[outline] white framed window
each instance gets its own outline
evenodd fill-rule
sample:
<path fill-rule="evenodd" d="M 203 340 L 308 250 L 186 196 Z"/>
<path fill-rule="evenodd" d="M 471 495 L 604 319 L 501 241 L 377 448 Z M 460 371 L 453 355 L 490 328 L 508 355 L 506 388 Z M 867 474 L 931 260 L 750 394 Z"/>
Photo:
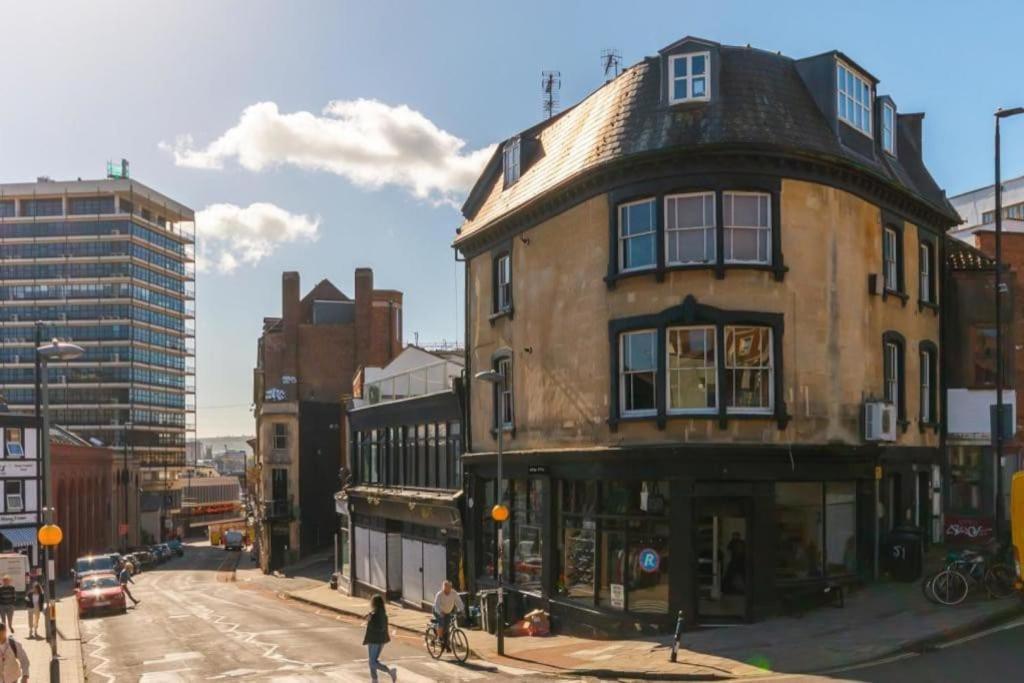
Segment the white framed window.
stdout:
<path fill-rule="evenodd" d="M 868 81 L 841 62 L 837 62 L 837 106 L 838 118 L 847 123 L 867 136 L 872 137 L 871 113 L 872 109 L 872 90 Z"/>
<path fill-rule="evenodd" d="M 900 390 L 899 377 L 899 364 L 900 352 L 899 345 L 893 342 L 885 342 L 884 375 L 884 397 L 887 402 L 897 406 L 899 405 Z"/>
<path fill-rule="evenodd" d="M 883 150 L 894 156 L 896 155 L 896 140 L 895 136 L 896 126 L 896 112 L 894 107 L 890 104 L 886 102 L 882 108 L 882 126 L 881 135 Z"/>
<path fill-rule="evenodd" d="M 503 169 L 504 187 L 508 187 L 517 182 L 520 177 L 521 143 L 521 137 L 517 136 L 505 143 L 503 150 Z"/>
<path fill-rule="evenodd" d="M 931 303 L 934 301 L 932 287 L 932 249 L 930 244 L 926 242 L 921 242 L 919 246 L 919 297 L 922 302 Z"/>
<path fill-rule="evenodd" d="M 619 205 L 619 269 L 624 272 L 654 267 L 656 263 L 656 199 L 650 198 Z"/>
<path fill-rule="evenodd" d="M 512 299 L 512 284 L 511 263 L 510 254 L 506 253 L 499 256 L 496 260 L 496 312 L 504 312 L 511 309 Z"/>
<path fill-rule="evenodd" d="M 887 291 L 899 292 L 898 264 L 898 234 L 896 230 L 890 227 L 885 227 L 883 235 L 883 268 L 884 286 Z"/>
<path fill-rule="evenodd" d="M 771 216 L 770 195 L 766 193 L 746 192 L 724 192 L 723 200 L 724 260 L 728 263 L 748 263 L 771 264 Z"/>
<path fill-rule="evenodd" d="M 272 445 L 274 449 L 288 449 L 288 426 L 283 423 L 275 423 Z"/>
<path fill-rule="evenodd" d="M 920 355 L 920 421 L 925 424 L 929 424 L 934 422 L 934 411 L 931 381 L 932 369 L 932 353 L 928 350 L 923 350 Z"/>
<path fill-rule="evenodd" d="M 513 380 L 512 367 L 512 362 L 511 358 L 503 358 L 497 361 L 496 369 L 498 373 L 502 375 L 504 379 L 498 388 L 501 393 L 501 424 L 503 429 L 512 429 L 514 424 Z"/>
<path fill-rule="evenodd" d="M 656 382 L 657 334 L 654 329 L 624 333 L 620 337 L 620 407 L 622 416 L 652 415 L 656 413 Z"/>
<path fill-rule="evenodd" d="M 669 99 L 672 104 L 690 101 L 707 101 L 710 96 L 710 81 L 709 72 L 710 56 L 708 52 L 694 54 L 674 55 L 669 57 Z"/>
<path fill-rule="evenodd" d="M 714 411 L 718 406 L 716 331 L 714 326 L 671 327 L 667 331 L 667 390 L 668 394 L 667 409 L 671 413 L 705 412 Z"/>
<path fill-rule="evenodd" d="M 770 327 L 756 326 L 725 326 L 725 398 L 727 411 L 731 413 L 770 413 L 773 408 L 773 393 L 774 379 L 773 374 L 772 331 Z"/>
<path fill-rule="evenodd" d="M 666 263 L 672 265 L 714 262 L 716 257 L 715 219 L 715 194 L 709 192 L 665 196 L 665 225 Z"/>

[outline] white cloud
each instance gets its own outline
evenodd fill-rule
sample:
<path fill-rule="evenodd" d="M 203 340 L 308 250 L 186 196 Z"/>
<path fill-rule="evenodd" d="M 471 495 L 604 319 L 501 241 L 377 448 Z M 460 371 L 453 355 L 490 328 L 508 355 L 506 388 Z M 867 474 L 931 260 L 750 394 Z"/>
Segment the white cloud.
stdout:
<path fill-rule="evenodd" d="M 206 207 L 195 214 L 199 245 L 196 261 L 197 270 L 204 271 L 215 269 L 223 273 L 231 273 L 242 263 L 254 265 L 271 254 L 278 244 L 303 241 L 315 241 L 318 237 L 320 217 L 312 218 L 304 214 L 293 214 L 282 208 L 270 203 L 254 203 L 245 208 L 232 204 L 220 203 Z"/>
<path fill-rule="evenodd" d="M 465 141 L 441 129 L 422 114 L 404 105 L 394 107 L 375 100 L 330 101 L 319 115 L 305 111 L 281 114 L 275 102 L 260 102 L 247 107 L 236 124 L 206 146 L 197 148 L 191 135 L 180 135 L 173 144 L 160 143 L 161 148 L 172 153 L 177 166 L 219 170 L 227 160 L 234 159 L 244 168 L 255 171 L 286 164 L 306 169 L 327 171 L 341 176 L 360 186 L 372 188 L 393 185 L 404 188 L 419 198 L 453 205 L 469 191 L 493 151 L 493 146 L 467 151 Z"/>

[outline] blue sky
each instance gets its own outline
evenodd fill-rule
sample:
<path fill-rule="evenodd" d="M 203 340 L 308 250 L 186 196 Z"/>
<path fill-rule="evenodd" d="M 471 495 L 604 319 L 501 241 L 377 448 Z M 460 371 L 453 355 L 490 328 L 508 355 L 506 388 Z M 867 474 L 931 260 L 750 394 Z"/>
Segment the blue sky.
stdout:
<path fill-rule="evenodd" d="M 598 58 L 603 47 L 617 47 L 628 65 L 689 33 L 729 44 L 746 44 L 799 57 L 839 48 L 880 79 L 879 93 L 892 95 L 901 111 L 925 111 L 925 158 L 937 180 L 951 195 L 992 182 L 992 112 L 999 106 L 1024 105 L 1018 44 L 1024 9 L 1014 3 L 942 3 L 878 2 L 430 2 L 113 2 L 80 0 L 66 3 L 4 3 L 3 100 L 0 106 L 0 181 L 102 176 L 106 159 L 130 158 L 134 177 L 199 210 L 214 205 L 270 204 L 285 212 L 283 222 L 274 223 L 265 212 L 231 213 L 227 230 L 262 220 L 262 241 L 222 241 L 217 249 L 239 256 L 230 274 L 213 265 L 197 279 L 199 435 L 250 432 L 251 371 L 262 318 L 280 314 L 280 272 L 300 270 L 304 292 L 325 276 L 350 295 L 355 267 L 372 266 L 378 287 L 404 290 L 406 340 L 418 331 L 421 341 L 455 340 L 461 327 L 461 276 L 449 245 L 461 217 L 455 208 L 468 157 L 540 118 L 540 71 L 561 70 L 563 107 L 578 101 L 604 81 Z M 419 192 L 405 176 L 356 177 L 374 166 L 332 167 L 333 157 L 247 164 L 230 144 L 215 151 L 208 145 L 238 125 L 243 111 L 257 103 L 275 103 L 277 114 L 260 131 L 335 123 L 323 111 L 330 102 L 352 103 L 361 99 L 378 101 L 394 117 L 422 116 L 413 123 L 428 132 L 414 141 L 428 160 L 441 139 L 455 170 Z M 1004 139 L 1004 176 L 1024 173 L 1024 121 L 1008 122 Z M 294 231 L 292 242 L 266 236 L 279 225 Z M 201 162 L 176 163 L 175 152 L 202 154 Z M 358 124 L 372 123 L 373 109 L 356 114 Z M 273 138 L 260 149 L 280 153 Z M 306 239 L 314 223 L 318 239 Z"/>

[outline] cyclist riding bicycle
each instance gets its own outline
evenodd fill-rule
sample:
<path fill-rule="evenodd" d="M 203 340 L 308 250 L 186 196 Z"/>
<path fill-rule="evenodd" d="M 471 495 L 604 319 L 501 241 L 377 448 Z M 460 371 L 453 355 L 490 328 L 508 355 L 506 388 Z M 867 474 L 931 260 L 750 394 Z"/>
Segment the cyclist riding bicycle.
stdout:
<path fill-rule="evenodd" d="M 451 581 L 445 580 L 442 584 L 442 588 L 436 593 L 433 605 L 433 613 L 438 625 L 438 637 L 447 646 L 446 636 L 449 621 L 453 615 L 464 610 L 464 605 L 458 593 L 453 590 Z"/>

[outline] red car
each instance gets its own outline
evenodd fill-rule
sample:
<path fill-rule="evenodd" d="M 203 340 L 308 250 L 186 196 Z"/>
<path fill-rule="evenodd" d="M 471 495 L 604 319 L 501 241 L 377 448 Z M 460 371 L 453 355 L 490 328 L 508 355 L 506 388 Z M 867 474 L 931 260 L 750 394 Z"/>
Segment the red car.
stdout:
<path fill-rule="evenodd" d="M 75 590 L 80 619 L 94 612 L 110 612 L 114 611 L 124 614 L 127 610 L 126 596 L 117 577 L 111 573 L 95 574 L 82 578 L 80 586 Z"/>

